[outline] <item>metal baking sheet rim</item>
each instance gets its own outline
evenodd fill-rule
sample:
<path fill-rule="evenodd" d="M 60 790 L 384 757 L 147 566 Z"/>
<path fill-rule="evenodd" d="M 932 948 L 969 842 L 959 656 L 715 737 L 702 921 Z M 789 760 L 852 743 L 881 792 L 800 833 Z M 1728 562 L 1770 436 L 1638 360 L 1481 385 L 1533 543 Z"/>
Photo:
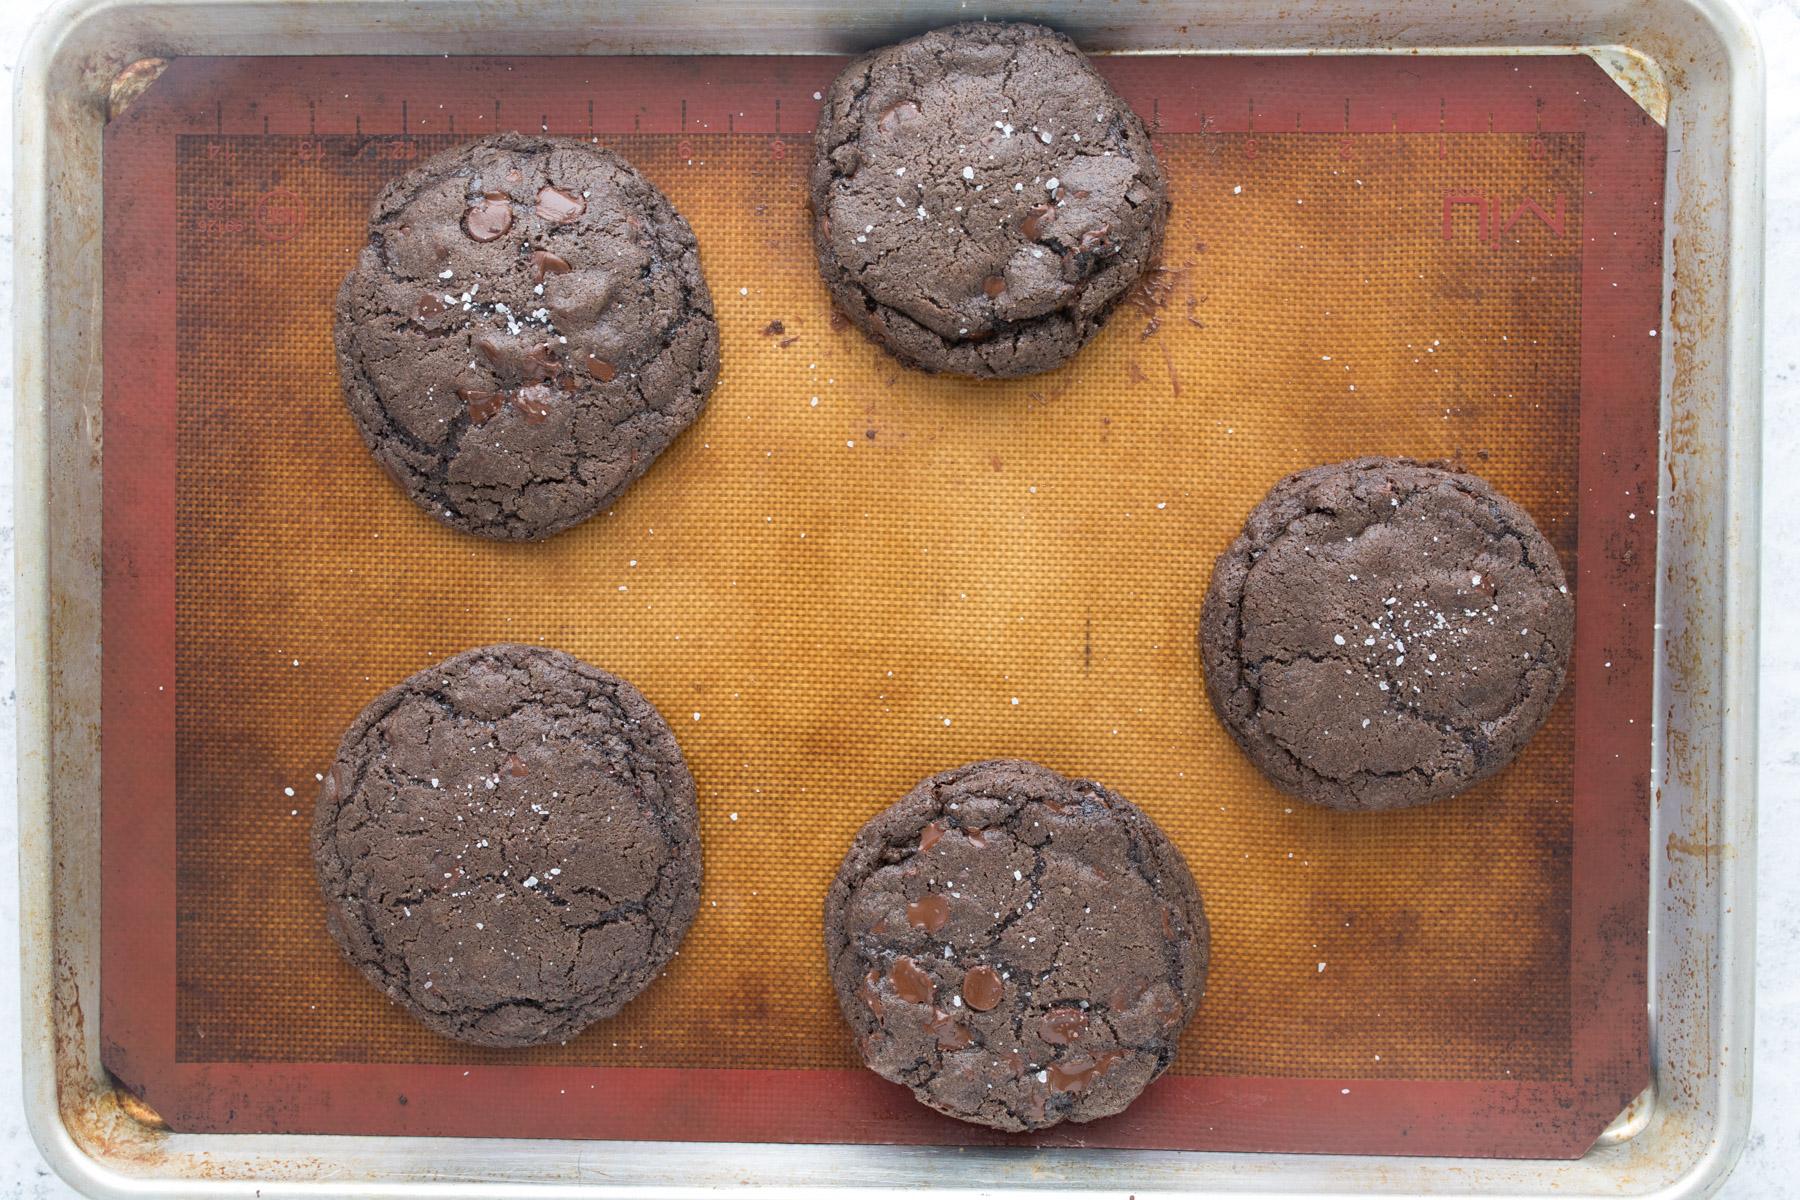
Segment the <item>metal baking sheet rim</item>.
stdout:
<path fill-rule="evenodd" d="M 1719 1188 L 1748 1137 L 1752 1038 L 1764 67 L 1752 25 L 1731 0 L 1492 2 L 1480 12 L 1431 0 L 1398 17 L 1353 0 L 1311 0 L 1280 10 L 1219 0 L 1126 7 L 1072 0 L 971 9 L 954 0 L 860 5 L 823 0 L 756 0 L 756 22 L 720 23 L 716 5 L 621 0 L 602 25 L 578 2 L 538 4 L 530 22 L 499 23 L 491 0 L 429 0 L 402 5 L 388 0 L 73 0 L 49 12 L 29 39 L 17 78 L 15 447 L 23 1083 L 31 1131 L 54 1169 L 88 1195 L 429 1197 L 670 1195 L 727 1188 L 869 1196 L 911 1193 L 1271 1195 L 1704 1196 Z M 185 54 L 648 52 L 845 52 L 945 21 L 982 15 L 1047 19 L 1096 50 L 1225 53 L 1589 53 L 1668 127 L 1656 703 L 1652 773 L 1651 1029 L 1656 1083 L 1580 1161 L 1555 1162 L 1100 1151 L 962 1150 L 935 1148 L 167 1134 L 132 1117 L 101 1068 L 97 1036 L 100 467 L 100 141 L 112 79 L 132 61 Z"/>

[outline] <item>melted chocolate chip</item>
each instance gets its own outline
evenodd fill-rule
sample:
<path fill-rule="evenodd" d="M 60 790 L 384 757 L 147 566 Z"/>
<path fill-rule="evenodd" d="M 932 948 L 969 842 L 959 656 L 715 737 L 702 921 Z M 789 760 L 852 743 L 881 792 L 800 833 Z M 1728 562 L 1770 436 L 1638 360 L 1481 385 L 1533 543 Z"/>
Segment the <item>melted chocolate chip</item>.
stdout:
<path fill-rule="evenodd" d="M 1040 204 L 1033 207 L 1021 221 L 1019 227 L 1023 236 L 1030 240 L 1038 239 L 1046 226 L 1054 219 L 1055 210 L 1053 206 L 1046 204 Z"/>
<path fill-rule="evenodd" d="M 875 1017 L 879 1020 L 884 1016 L 884 1006 L 880 998 L 878 989 L 880 980 L 880 972 L 871 969 L 866 975 L 859 991 L 859 996 Z"/>
<path fill-rule="evenodd" d="M 938 1046 L 943 1049 L 956 1050 L 965 1048 L 972 1044 L 973 1036 L 965 1026 L 955 1021 L 949 1012 L 934 1007 L 932 1019 L 927 1023 L 927 1027 L 935 1033 Z"/>
<path fill-rule="evenodd" d="M 915 902 L 909 903 L 907 910 L 908 923 L 913 927 L 923 929 L 929 933 L 936 933 L 946 925 L 950 916 L 950 906 L 945 896 L 933 893 L 926 896 Z"/>
<path fill-rule="evenodd" d="M 985 296 L 991 299 L 997 298 L 1006 291 L 1006 281 L 1003 275 L 988 275 L 983 282 L 982 289 Z"/>
<path fill-rule="evenodd" d="M 921 853 L 928 851 L 940 840 L 949 827 L 941 819 L 930 822 L 921 830 L 918 848 Z"/>
<path fill-rule="evenodd" d="M 1106 1001 L 1108 1009 L 1114 1012 L 1119 1012 L 1130 1009 L 1148 990 L 1148 984 L 1141 980 L 1127 980 L 1116 985 L 1109 994 Z"/>
<path fill-rule="evenodd" d="M 586 211 L 586 201 L 583 197 L 547 185 L 539 191 L 535 208 L 536 214 L 546 221 L 559 224 L 574 220 Z"/>
<path fill-rule="evenodd" d="M 530 253 L 531 275 L 534 282 L 541 283 L 550 275 L 566 273 L 571 270 L 571 265 L 567 260 L 552 252 L 543 250 L 537 250 Z"/>
<path fill-rule="evenodd" d="M 414 314 L 415 319 L 423 323 L 425 319 L 443 312 L 447 307 L 437 295 L 426 293 L 420 297 L 415 307 Z"/>
<path fill-rule="evenodd" d="M 562 373 L 562 364 L 556 360 L 556 348 L 548 342 L 540 342 L 518 357 L 518 375 L 528 383 L 542 383 L 546 380 L 552 380 Z"/>
<path fill-rule="evenodd" d="M 508 393 L 501 391 L 489 391 L 458 388 L 457 395 L 465 402 L 470 420 L 477 425 L 484 424 L 497 415 L 505 406 L 509 397 Z"/>
<path fill-rule="evenodd" d="M 529 774 L 528 765 L 515 753 L 509 754 L 503 766 L 504 773 L 512 777 L 519 778 L 525 777 Z"/>
<path fill-rule="evenodd" d="M 1004 997 L 1005 983 L 992 967 L 982 965 L 973 968 L 965 973 L 962 988 L 963 998 L 970 1008 L 984 1012 L 989 1011 L 998 1006 Z"/>
<path fill-rule="evenodd" d="M 877 126 L 881 133 L 890 133 L 903 121 L 919 115 L 920 110 L 917 104 L 910 100 L 903 100 L 884 111 L 878 119 Z"/>
<path fill-rule="evenodd" d="M 896 994 L 900 999 L 913 1003 L 925 1003 L 931 1000 L 935 992 L 935 986 L 931 976 L 910 957 L 897 957 L 889 970 L 888 978 Z"/>
<path fill-rule="evenodd" d="M 555 379 L 564 374 L 564 368 L 557 355 L 556 347 L 550 343 L 541 343 L 523 356 L 521 373 L 528 382 L 542 382 Z"/>
<path fill-rule="evenodd" d="M 1052 1064 L 1047 1070 L 1047 1082 L 1053 1092 L 1078 1092 L 1087 1088 L 1100 1076 L 1106 1073 L 1123 1056 L 1118 1051 L 1103 1051 L 1091 1056 L 1082 1056 L 1062 1062 Z"/>
<path fill-rule="evenodd" d="M 510 201 L 504 192 L 489 192 L 469 207 L 464 216 L 463 227 L 467 236 L 478 242 L 490 242 L 506 234 L 512 225 L 513 217 Z"/>
<path fill-rule="evenodd" d="M 536 384 L 520 390 L 513 398 L 513 402 L 528 424 L 541 425 L 547 421 L 551 413 L 555 396 L 554 390 L 542 384 Z"/>
<path fill-rule="evenodd" d="M 510 346 L 495 334 L 484 332 L 475 336 L 472 340 L 473 348 L 496 370 L 502 373 L 507 373 L 512 365 L 512 356 Z"/>
<path fill-rule="evenodd" d="M 1088 1027 L 1088 1018 L 1085 1012 L 1077 1008 L 1061 1007 L 1052 1010 L 1040 1018 L 1038 1025 L 1039 1036 L 1045 1042 L 1052 1045 L 1066 1045 L 1078 1040 Z"/>

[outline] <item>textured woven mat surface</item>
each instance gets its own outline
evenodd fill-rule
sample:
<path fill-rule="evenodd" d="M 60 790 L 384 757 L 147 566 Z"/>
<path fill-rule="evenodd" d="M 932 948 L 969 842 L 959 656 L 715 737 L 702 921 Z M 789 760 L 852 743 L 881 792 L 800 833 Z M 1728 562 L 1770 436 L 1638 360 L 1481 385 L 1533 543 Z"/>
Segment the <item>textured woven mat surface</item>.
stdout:
<path fill-rule="evenodd" d="M 1582 181 L 1580 136 L 1394 134 L 1361 138 L 1352 164 L 1333 134 L 1168 134 L 1158 139 L 1175 198 L 1164 272 L 1069 366 L 1033 380 L 981 385 L 908 372 L 851 329 L 834 328 L 807 238 L 803 179 L 810 141 L 708 133 L 604 138 L 663 187 L 696 229 L 723 328 L 724 376 L 705 414 L 610 513 L 541 545 L 493 545 L 449 532 L 408 503 L 367 456 L 343 407 L 329 341 L 334 298 L 377 188 L 411 163 L 356 137 L 183 137 L 178 154 L 177 857 L 177 1053 L 180 1060 L 526 1062 L 711 1067 L 833 1067 L 855 1062 L 824 971 L 818 906 L 840 855 L 859 823 L 934 769 L 986 756 L 1021 756 L 1116 787 L 1160 821 L 1192 863 L 1214 925 L 1210 991 L 1174 1071 L 1199 1074 L 1551 1079 L 1567 1077 L 1572 689 L 1515 766 L 1455 801 L 1386 816 L 1336 815 L 1281 798 L 1242 757 L 1206 707 L 1193 637 L 1212 561 L 1268 486 L 1292 469 L 1369 452 L 1457 458 L 1525 505 L 1573 567 Z M 433 1038 L 361 980 L 325 933 L 307 845 L 315 779 L 361 705 L 397 679 L 452 652 L 495 640 L 543 641 L 634 680 L 673 724 L 699 785 L 707 872 L 701 913 L 671 969 L 621 1015 L 568 1044 L 521 1053 L 480 1051 Z M 1457 190 L 1566 196 L 1565 231 L 1508 256 L 1442 233 L 1440 198 Z M 295 240 L 253 251 L 206 219 L 218 196 L 275 190 L 307 214 Z"/>

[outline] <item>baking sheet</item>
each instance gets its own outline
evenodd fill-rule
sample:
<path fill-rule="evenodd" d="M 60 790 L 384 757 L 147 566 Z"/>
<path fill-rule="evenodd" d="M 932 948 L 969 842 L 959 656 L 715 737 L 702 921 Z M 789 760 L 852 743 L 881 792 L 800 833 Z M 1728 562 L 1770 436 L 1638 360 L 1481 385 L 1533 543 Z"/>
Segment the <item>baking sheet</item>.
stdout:
<path fill-rule="evenodd" d="M 1154 122 L 1177 202 L 1164 274 L 1072 365 L 1033 380 L 986 386 L 915 375 L 833 322 L 810 260 L 801 197 L 811 95 L 836 71 L 834 60 L 307 62 L 181 61 L 109 133 L 109 272 L 108 403 L 138 399 L 150 434 L 130 471 L 168 483 L 169 508 L 124 501 L 109 467 L 109 550 L 170 541 L 173 779 L 106 805 L 172 803 L 172 872 L 108 870 L 109 918 L 125 872 L 177 906 L 172 960 L 106 960 L 108 1061 L 179 1127 L 471 1132 L 453 1112 L 482 1095 L 481 1132 L 543 1132 L 549 1082 L 581 1135 L 991 1141 L 928 1113 L 854 1066 L 818 950 L 818 900 L 853 829 L 925 772 L 972 758 L 1015 753 L 1109 782 L 1152 812 L 1189 856 L 1214 919 L 1214 974 L 1173 1074 L 1123 1118 L 1042 1138 L 1095 1144 L 1576 1153 L 1643 1083 L 1642 923 L 1593 942 L 1590 914 L 1642 903 L 1644 779 L 1607 761 L 1608 736 L 1648 758 L 1649 511 L 1594 484 L 1623 468 L 1653 495 L 1655 355 L 1650 330 L 1619 343 L 1610 284 L 1654 287 L 1661 134 L 1585 60 L 1467 60 L 1488 115 L 1427 105 L 1436 63 L 1109 59 L 1114 84 Z M 324 936 L 305 843 L 312 782 L 354 711 L 390 681 L 465 645 L 543 639 L 633 678 L 674 722 L 700 786 L 709 875 L 700 918 L 669 974 L 624 1013 L 563 1047 L 501 1054 L 432 1039 L 366 987 Z M 609 515 L 541 546 L 494 546 L 455 536 L 407 504 L 366 457 L 341 409 L 329 347 L 330 302 L 379 183 L 455 137 L 537 113 L 552 132 L 582 132 L 582 99 L 594 130 L 664 187 L 694 225 L 721 315 L 726 373 L 707 415 Z M 1205 709 L 1192 641 L 1210 561 L 1270 482 L 1297 467 L 1371 451 L 1459 458 L 1526 504 L 1577 573 L 1579 667 L 1549 726 L 1503 776 L 1444 806 L 1374 818 L 1325 813 L 1279 798 L 1242 759 Z M 1617 992 L 1611 1043 L 1586 1038 L 1590 975 Z M 309 1070 L 309 1090 L 254 1095 L 257 1064 Z M 165 373 L 130 336 L 132 321 L 175 336 Z M 158 642 L 132 646 L 120 686 L 147 688 Z M 168 1060 L 141 1059 L 140 1024 L 168 1035 Z M 1541 202 L 1496 243 L 1486 235 L 1528 195 Z M 399 137 L 376 130 L 401 89 Z M 109 738 L 108 759 L 153 753 Z M 117 597 L 150 618 L 154 596 Z M 145 306 L 157 277 L 174 303 Z"/>

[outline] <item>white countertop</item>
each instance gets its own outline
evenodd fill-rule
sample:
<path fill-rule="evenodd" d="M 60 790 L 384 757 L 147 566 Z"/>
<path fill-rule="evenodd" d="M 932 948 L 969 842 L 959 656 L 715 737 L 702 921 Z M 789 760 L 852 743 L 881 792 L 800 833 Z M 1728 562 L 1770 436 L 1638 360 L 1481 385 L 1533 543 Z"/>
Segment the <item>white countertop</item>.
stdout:
<path fill-rule="evenodd" d="M 1800 359 L 1800 70 L 1800 0 L 1758 0 L 1754 5 L 1769 66 L 1768 247 L 1765 372 L 1765 473 L 1761 725 L 1761 789 L 1754 1129 L 1742 1161 L 1720 1195 L 1732 1200 L 1800 1197 L 1800 873 L 1791 865 L 1800 840 L 1800 596 L 1800 471 Z M 16 847 L 13 591 L 12 473 L 8 466 L 0 481 L 0 679 L 0 847 Z M 0 1198 L 74 1196 L 45 1167 L 26 1129 L 16 1083 L 0 1067 Z M 17 1045 L 19 1036 L 16 866 L 11 851 L 0 851 L 0 1047 Z M 0 127 L 10 132 L 15 65 L 27 26 L 49 0 L 21 0 L 0 10 L 0 55 L 5 71 Z M 0 323 L 10 331 L 12 267 L 12 137 L 0 137 Z M 13 349 L 10 336 L 0 343 L 0 385 L 10 413 Z M 0 421 L 0 461 L 11 463 L 11 421 Z"/>

